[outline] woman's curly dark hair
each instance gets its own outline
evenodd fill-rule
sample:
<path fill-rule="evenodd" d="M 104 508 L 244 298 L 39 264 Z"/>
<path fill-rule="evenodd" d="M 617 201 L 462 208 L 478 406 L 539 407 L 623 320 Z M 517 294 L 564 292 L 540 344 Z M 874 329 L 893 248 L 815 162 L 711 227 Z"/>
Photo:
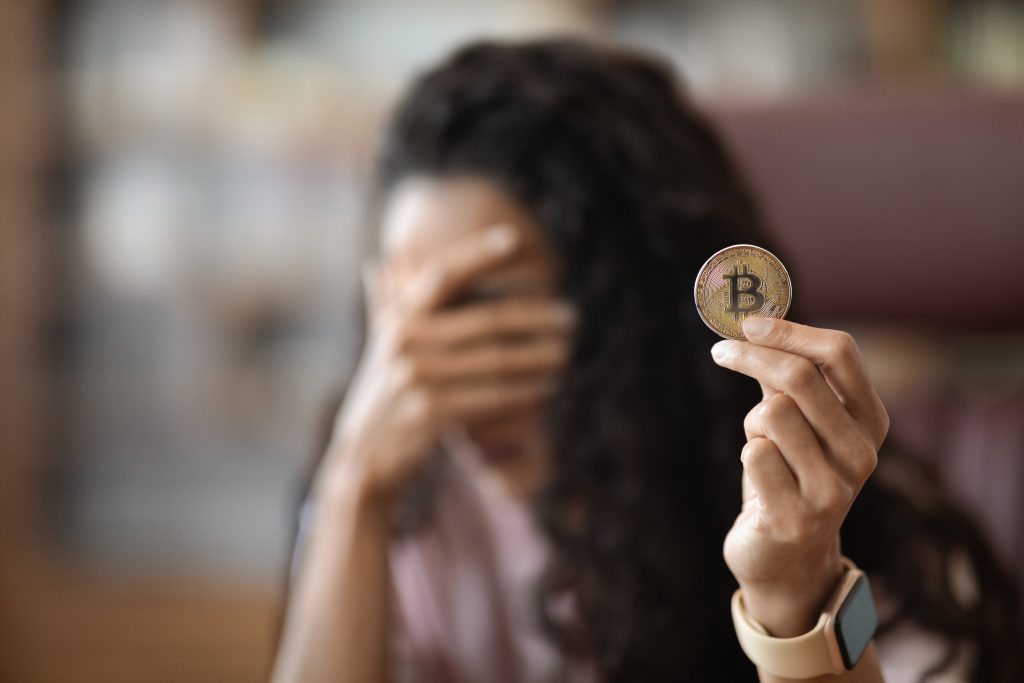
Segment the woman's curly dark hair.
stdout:
<path fill-rule="evenodd" d="M 552 544 L 554 554 L 539 586 L 538 604 L 548 633 L 563 653 L 591 657 L 606 681 L 754 681 L 757 674 L 737 646 L 727 604 L 735 584 L 722 559 L 722 542 L 739 509 L 743 415 L 761 398 L 755 382 L 716 367 L 707 351 L 716 338 L 698 318 L 692 302 L 693 277 L 706 258 L 721 247 L 740 242 L 768 243 L 754 201 L 713 128 L 683 97 L 669 69 L 648 57 L 571 40 L 552 40 L 515 44 L 480 43 L 468 46 L 416 80 L 399 105 L 385 137 L 378 175 L 381 197 L 406 177 L 470 174 L 498 182 L 536 216 L 560 262 L 561 293 L 578 308 L 578 334 L 561 391 L 551 405 L 549 426 L 554 460 L 553 477 L 535 502 L 537 515 Z M 844 530 L 844 549 L 885 586 L 899 603 L 898 618 L 908 617 L 946 636 L 971 640 L 978 648 L 975 681 L 1021 680 L 1012 668 L 1019 639 L 1014 586 L 971 521 L 938 497 L 938 485 L 923 479 L 934 500 L 922 507 L 881 475 L 869 481 Z M 965 554 L 978 575 L 981 595 L 975 605 L 961 606 L 954 598 L 945 568 L 957 554 Z M 581 620 L 567 623 L 550 606 L 567 592 L 577 596 Z M 911 461 L 897 453 L 881 456 L 883 471 L 887 459 Z"/>

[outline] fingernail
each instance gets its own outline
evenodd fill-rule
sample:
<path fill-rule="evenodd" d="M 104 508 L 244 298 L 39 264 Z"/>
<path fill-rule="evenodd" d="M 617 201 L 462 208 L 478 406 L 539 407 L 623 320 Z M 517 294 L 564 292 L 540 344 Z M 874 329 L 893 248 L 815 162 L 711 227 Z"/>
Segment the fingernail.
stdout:
<path fill-rule="evenodd" d="M 481 240 L 483 248 L 490 253 L 499 254 L 509 251 L 515 243 L 516 237 L 516 233 L 510 226 L 504 225 L 499 225 L 490 228 L 486 231 Z"/>
<path fill-rule="evenodd" d="M 712 346 L 711 353 L 715 361 L 722 361 L 732 355 L 734 344 L 731 340 L 723 340 Z"/>
<path fill-rule="evenodd" d="M 766 318 L 752 317 L 743 321 L 743 330 L 746 337 L 751 338 L 762 338 L 769 335 L 774 325 L 774 320 Z"/>

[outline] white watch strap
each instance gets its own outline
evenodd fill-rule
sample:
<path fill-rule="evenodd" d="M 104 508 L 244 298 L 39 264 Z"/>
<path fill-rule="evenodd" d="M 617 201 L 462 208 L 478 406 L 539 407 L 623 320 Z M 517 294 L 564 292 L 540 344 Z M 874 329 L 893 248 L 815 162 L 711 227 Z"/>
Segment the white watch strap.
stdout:
<path fill-rule="evenodd" d="M 807 633 L 793 638 L 776 638 L 769 635 L 764 627 L 748 616 L 742 604 L 741 590 L 737 590 L 732 597 L 732 615 L 740 645 L 752 662 L 765 671 L 783 678 L 806 679 L 826 674 L 841 673 L 833 664 L 826 635 L 826 625 L 829 619 L 828 614 L 823 613 L 814 628 Z"/>

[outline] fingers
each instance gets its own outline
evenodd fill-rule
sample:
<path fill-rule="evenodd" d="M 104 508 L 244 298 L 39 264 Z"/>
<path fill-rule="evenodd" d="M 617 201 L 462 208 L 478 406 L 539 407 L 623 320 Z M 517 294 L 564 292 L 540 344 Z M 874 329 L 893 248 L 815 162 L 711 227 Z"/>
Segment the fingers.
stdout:
<path fill-rule="evenodd" d="M 800 325 L 789 321 L 751 318 L 744 323 L 744 333 L 752 343 L 802 356 L 818 366 L 828 383 L 853 417 L 866 428 L 876 447 L 880 446 L 888 431 L 889 420 L 884 407 L 869 379 L 862 355 L 852 336 L 843 331 L 829 330 Z"/>
<path fill-rule="evenodd" d="M 837 474 L 852 487 L 859 487 L 863 480 L 861 471 L 851 464 L 857 461 L 857 456 L 832 457 L 824 451 L 810 426 L 793 400 L 785 394 L 777 394 L 754 407 L 743 421 L 748 440 L 767 438 L 776 446 L 796 480 L 803 495 L 812 499 L 828 488 L 822 484 Z"/>
<path fill-rule="evenodd" d="M 397 295 L 396 307 L 404 312 L 420 312 L 436 310 L 480 274 L 505 262 L 515 253 L 521 242 L 521 236 L 510 225 L 496 225 L 481 234 L 473 233 L 461 238 L 439 253 L 424 268 L 414 275 Z"/>
<path fill-rule="evenodd" d="M 431 424 L 440 424 L 512 414 L 535 407 L 552 394 L 557 384 L 548 378 L 529 377 L 531 378 L 493 379 L 474 383 L 463 383 L 445 386 L 433 386 L 410 389 L 403 397 L 403 401 L 414 405 L 406 410 L 401 404 L 395 407 L 398 417 L 418 423 Z"/>
<path fill-rule="evenodd" d="M 748 441 L 741 456 L 744 468 L 744 507 L 726 541 L 726 560 L 742 584 L 769 583 L 782 575 L 801 576 L 790 569 L 811 563 L 820 576 L 834 577 L 833 570 L 819 567 L 817 558 L 838 558 L 838 532 L 858 492 L 877 462 L 877 450 L 888 424 L 867 376 L 855 344 L 843 333 L 805 328 L 785 321 L 746 320 L 744 329 L 748 342 L 725 341 L 715 345 L 711 351 L 718 364 L 754 378 L 763 386 L 764 400 L 748 413 L 743 424 Z M 818 590 L 801 581 L 796 592 Z M 764 556 L 775 554 L 775 561 L 764 561 Z"/>
<path fill-rule="evenodd" d="M 421 381 L 436 383 L 478 379 L 486 377 L 504 377 L 534 374 L 554 376 L 564 368 L 568 353 L 568 341 L 564 338 L 547 337 L 522 340 L 514 343 L 496 344 L 481 344 L 450 350 L 438 350 L 422 351 L 409 356 L 414 376 Z"/>
<path fill-rule="evenodd" d="M 801 491 L 812 494 L 821 488 L 833 469 L 852 490 L 858 490 L 877 465 L 877 449 L 866 429 L 861 427 L 832 390 L 816 367 L 809 359 L 777 349 L 740 342 L 730 342 L 714 348 L 719 364 L 749 375 L 776 390 L 750 412 L 744 420 L 744 429 L 748 439 L 764 437 L 775 443 L 800 484 Z"/>
<path fill-rule="evenodd" d="M 799 501 L 798 484 L 776 445 L 766 438 L 754 438 L 746 444 L 741 454 L 741 460 L 751 486 L 761 504 L 762 513 L 770 516 L 783 514 L 787 511 L 795 509 Z"/>
<path fill-rule="evenodd" d="M 789 396 L 793 399 L 823 445 L 828 449 L 850 438 L 853 432 L 861 436 L 848 412 L 828 385 L 815 365 L 809 359 L 788 352 L 740 341 L 723 341 L 712 347 L 712 354 L 718 364 L 754 378 L 763 384 Z"/>
<path fill-rule="evenodd" d="M 483 343 L 443 350 L 433 349 L 416 351 L 403 356 L 402 380 L 423 395 L 430 405 L 429 411 L 435 420 L 456 421 L 513 412 L 535 405 L 554 390 L 567 360 L 569 347 L 567 338 L 548 337 L 525 339 L 509 343 Z"/>
<path fill-rule="evenodd" d="M 814 483 L 813 491 L 804 490 L 794 479 L 782 452 L 774 442 L 765 438 L 755 438 L 747 443 L 741 454 L 746 479 L 758 503 L 757 512 L 777 539 L 784 542 L 802 544 L 832 537 L 837 533 L 854 498 L 853 489 L 839 477 L 830 472 Z M 743 505 L 748 505 L 752 499 L 746 498 Z"/>
<path fill-rule="evenodd" d="M 554 392 L 557 383 L 549 379 L 539 378 L 531 378 L 521 380 L 491 381 L 478 384 L 457 385 L 437 391 L 435 407 L 436 413 L 442 420 L 456 422 L 495 416 L 505 416 L 535 407 Z"/>
<path fill-rule="evenodd" d="M 565 336 L 574 329 L 575 317 L 573 310 L 566 304 L 548 299 L 530 298 L 519 298 L 474 305 L 448 312 L 443 310 L 426 318 L 417 319 L 407 327 L 405 337 L 406 350 L 421 346 L 451 346 L 472 343 L 491 337 L 512 336 Z"/>

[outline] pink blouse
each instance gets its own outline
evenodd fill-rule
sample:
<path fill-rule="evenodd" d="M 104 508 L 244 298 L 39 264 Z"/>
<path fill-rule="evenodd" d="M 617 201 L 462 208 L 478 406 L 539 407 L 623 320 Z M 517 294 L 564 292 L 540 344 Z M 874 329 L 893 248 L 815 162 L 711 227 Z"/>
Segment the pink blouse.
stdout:
<path fill-rule="evenodd" d="M 526 506 L 490 487 L 486 477 L 471 471 L 482 466 L 469 458 L 447 457 L 435 496 L 430 526 L 394 544 L 391 553 L 395 633 L 393 647 L 396 682 L 455 682 L 536 683 L 552 681 L 586 682 L 596 680 L 591 670 L 570 670 L 540 629 L 534 588 L 548 556 L 545 542 Z"/>
<path fill-rule="evenodd" d="M 503 494 L 476 469 L 483 467 L 471 457 L 445 457 L 435 495 L 433 515 L 427 528 L 393 543 L 390 554 L 393 594 L 392 666 L 395 683 L 468 683 L 482 681 L 498 683 L 585 683 L 598 680 L 591 666 L 569 666 L 543 634 L 537 614 L 534 589 L 549 550 L 526 505 Z M 921 672 L 941 658 L 945 641 L 905 623 L 876 643 L 886 683 L 916 682 Z M 937 683 L 957 683 L 965 680 L 972 653 L 964 646 L 956 663 L 942 675 L 928 679 Z M 884 616 L 889 603 L 875 588 L 879 611 Z M 571 615 L 571 605 L 559 605 Z"/>

